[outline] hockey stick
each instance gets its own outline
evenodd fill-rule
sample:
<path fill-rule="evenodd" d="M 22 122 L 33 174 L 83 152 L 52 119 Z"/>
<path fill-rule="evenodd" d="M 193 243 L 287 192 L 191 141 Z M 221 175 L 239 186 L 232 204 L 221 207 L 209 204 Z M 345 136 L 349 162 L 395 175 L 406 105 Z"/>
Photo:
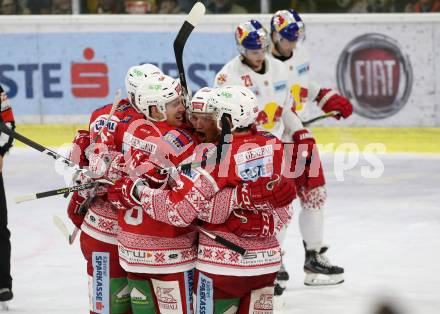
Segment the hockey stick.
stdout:
<path fill-rule="evenodd" d="M 108 123 L 109 123 L 117 108 L 121 98 L 121 89 L 118 89 L 115 95 L 111 110 L 109 113 L 108 117 L 106 120 L 106 121 L 94 138 L 93 141 L 95 143 L 102 133 L 104 129 L 108 127 Z"/>
<path fill-rule="evenodd" d="M 56 160 L 59 160 L 68 166 L 75 170 L 81 171 L 86 175 L 93 178 L 98 176 L 90 171 L 76 164 L 67 158 L 60 154 L 22 135 L 10 129 L 2 122 L 0 122 L 0 131 L 3 132 L 17 140 L 51 157 Z"/>
<path fill-rule="evenodd" d="M 94 188 L 100 184 L 113 184 L 112 182 L 104 179 L 98 179 L 100 180 L 70 187 L 66 187 L 47 191 L 25 195 L 18 196 L 13 199 L 17 203 L 44 198 L 64 194 L 69 194 L 73 192 Z"/>
<path fill-rule="evenodd" d="M 108 127 L 108 124 L 110 120 L 114 114 L 117 108 L 120 101 L 121 95 L 121 91 L 122 90 L 118 89 L 115 94 L 113 103 L 111 109 L 107 118 L 105 122 L 96 135 L 93 140 L 95 143 L 102 133 L 104 129 Z M 71 185 L 74 182 L 76 177 L 78 176 L 78 172 L 77 172 L 72 176 Z M 70 192 L 66 192 L 64 195 L 65 199 L 66 198 Z"/>
<path fill-rule="evenodd" d="M 221 244 L 229 249 L 230 249 L 244 256 L 246 254 L 246 250 L 242 247 L 218 235 L 210 232 L 203 228 L 199 226 L 194 225 L 190 225 L 189 227 L 194 230 L 200 232 L 204 234 L 208 237 L 216 242 Z"/>
<path fill-rule="evenodd" d="M 180 81 L 183 91 L 184 98 L 186 103 L 190 102 L 189 101 L 188 88 L 185 75 L 183 63 L 183 51 L 186 43 L 190 35 L 193 30 L 205 13 L 206 9 L 204 5 L 200 2 L 196 2 L 186 18 L 177 35 L 174 41 L 173 45 L 176 63 L 178 69 Z"/>
<path fill-rule="evenodd" d="M 121 89 L 118 89 L 115 94 L 114 100 L 111 109 L 107 118 L 105 122 L 93 139 L 93 142 L 96 142 L 101 135 L 104 129 L 108 128 L 108 124 L 110 120 L 114 114 L 117 108 L 120 101 L 121 95 Z M 78 175 L 78 171 L 72 176 L 71 185 L 74 182 Z M 65 198 L 67 198 L 70 192 L 66 192 L 64 195 Z"/>
<path fill-rule="evenodd" d="M 74 242 L 80 229 L 79 230 L 76 226 L 74 230 L 71 235 L 66 226 L 62 220 L 61 218 L 56 215 L 53 215 L 53 223 L 57 228 L 63 235 L 71 246 Z"/>
<path fill-rule="evenodd" d="M 339 112 L 335 111 L 331 111 L 331 112 L 326 113 L 322 115 L 302 122 L 303 126 L 307 126 L 317 121 L 328 118 L 329 117 L 334 117 L 342 115 Z"/>

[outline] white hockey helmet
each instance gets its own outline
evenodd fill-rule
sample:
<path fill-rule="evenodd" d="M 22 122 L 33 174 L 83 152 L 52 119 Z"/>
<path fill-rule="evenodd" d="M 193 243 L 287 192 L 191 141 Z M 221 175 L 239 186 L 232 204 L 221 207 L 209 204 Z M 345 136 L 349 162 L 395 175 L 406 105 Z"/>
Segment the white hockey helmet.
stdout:
<path fill-rule="evenodd" d="M 240 86 L 226 86 L 219 88 L 203 88 L 196 93 L 193 97 L 189 109 L 190 113 L 203 113 L 212 114 L 214 119 L 217 121 L 217 128 L 222 129 L 221 117 L 225 114 L 231 118 L 231 132 L 237 128 L 243 128 L 248 127 L 255 122 L 259 111 L 256 96 L 248 88 Z"/>
<path fill-rule="evenodd" d="M 161 70 L 156 66 L 152 64 L 144 64 L 130 67 L 125 77 L 125 85 L 128 98 L 131 104 L 135 106 L 135 102 L 134 99 L 137 87 L 149 76 L 153 75 L 162 74 Z"/>
<path fill-rule="evenodd" d="M 155 121 L 158 120 L 151 116 L 150 109 L 151 106 L 156 106 L 159 111 L 165 117 L 159 121 L 165 121 L 167 117 L 166 112 L 166 104 L 182 96 L 182 88 L 179 81 L 167 75 L 161 74 L 163 75 L 151 75 L 145 78 L 136 90 L 135 97 L 135 106 L 148 118 Z"/>
<path fill-rule="evenodd" d="M 217 123 L 220 129 L 221 127 L 221 118 L 223 114 L 229 115 L 232 123 L 231 128 L 231 132 L 237 128 L 243 128 L 251 126 L 256 120 L 259 111 L 257 98 L 253 92 L 247 88 L 242 86 L 225 86 L 216 90 L 215 98 L 217 101 L 218 110 L 217 119 Z"/>
<path fill-rule="evenodd" d="M 216 89 L 217 88 L 203 87 L 196 92 L 193 96 L 187 108 L 188 114 L 197 113 L 213 113 L 216 107 L 216 99 L 214 98 Z"/>

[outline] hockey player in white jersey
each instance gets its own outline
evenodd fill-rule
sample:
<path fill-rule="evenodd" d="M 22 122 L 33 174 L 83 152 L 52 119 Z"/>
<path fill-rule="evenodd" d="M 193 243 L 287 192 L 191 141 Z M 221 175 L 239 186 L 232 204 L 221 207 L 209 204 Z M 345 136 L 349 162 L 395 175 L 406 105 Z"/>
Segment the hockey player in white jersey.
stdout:
<path fill-rule="evenodd" d="M 352 114 L 353 108 L 351 104 L 346 98 L 327 88 L 323 88 L 309 78 L 310 64 L 309 56 L 304 44 L 305 34 L 304 24 L 298 13 L 293 10 L 283 10 L 275 12 L 271 20 L 272 56 L 283 62 L 288 72 L 288 85 L 294 101 L 294 111 L 302 120 L 307 118 L 307 103 L 310 107 L 316 104 L 324 113 L 336 112 L 335 119 L 347 118 Z M 343 268 L 331 266 L 324 254 L 328 248 L 323 243 L 323 210 L 326 200 L 325 180 L 322 173 L 322 178 L 300 178 L 297 182 L 302 210 L 299 216 L 299 224 L 306 252 L 306 258 L 304 268 L 306 274 L 305 285 L 337 284 L 343 282 Z M 296 143 L 299 135 L 310 134 L 310 132 L 294 128 L 289 131 L 288 126 L 285 131 L 285 140 L 293 139 Z M 279 272 L 280 279 L 288 279 L 288 273 Z M 315 145 L 315 140 L 311 137 L 307 140 Z M 323 278 L 316 275 L 321 273 L 329 276 Z"/>
<path fill-rule="evenodd" d="M 281 139 L 284 129 L 284 124 L 281 120 L 284 107 L 289 107 L 293 104 L 292 100 L 289 96 L 288 81 L 288 74 L 284 65 L 281 61 L 269 57 L 270 47 L 270 40 L 268 32 L 262 27 L 261 23 L 255 20 L 251 20 L 238 26 L 235 35 L 240 55 L 236 57 L 226 64 L 216 76 L 214 86 L 235 85 L 240 85 L 249 88 L 257 97 L 259 104 L 260 113 L 257 119 L 260 129 L 270 132 Z"/>
<path fill-rule="evenodd" d="M 315 141 L 309 131 L 305 129 L 295 111 L 296 103 L 290 88 L 291 84 L 289 69 L 283 62 L 265 54 L 270 48 L 270 40 L 267 32 L 258 21 L 252 20 L 238 26 L 235 35 L 240 55 L 225 65 L 221 71 L 217 74 L 215 84 L 220 86 L 226 84 L 239 84 L 244 85 L 254 91 L 258 98 L 260 109 L 258 120 L 260 128 L 271 132 L 287 142 L 294 141 L 296 148 L 293 152 L 293 160 L 306 156 L 304 172 L 297 178 L 297 186 L 301 192 L 300 196 L 302 208 L 300 215 L 300 228 L 306 248 L 306 256 L 304 268 L 306 273 L 305 284 L 310 285 L 336 284 L 343 282 L 343 268 L 331 265 L 324 254 L 327 249 L 323 244 L 323 213 L 322 208 L 326 198 L 325 183 L 318 152 L 315 145 Z M 288 274 L 282 271 L 279 275 L 280 282 L 276 286 L 276 294 L 282 294 Z M 347 108 L 339 110 L 344 117 L 351 114 L 351 106 L 348 102 Z M 320 100 L 324 103 L 335 94 L 326 92 Z M 282 243 L 282 233 L 278 240 Z"/>

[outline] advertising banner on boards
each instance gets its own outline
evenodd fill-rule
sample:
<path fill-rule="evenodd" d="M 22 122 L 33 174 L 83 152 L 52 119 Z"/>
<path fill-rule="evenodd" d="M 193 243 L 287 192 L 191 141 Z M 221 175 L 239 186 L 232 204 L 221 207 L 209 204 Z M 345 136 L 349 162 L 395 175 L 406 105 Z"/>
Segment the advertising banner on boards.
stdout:
<path fill-rule="evenodd" d="M 166 75 L 177 76 L 172 44 L 182 17 L 168 17 L 166 27 L 159 28 L 153 23 L 141 27 L 128 18 L 122 18 L 116 23 L 98 23 L 100 28 L 92 27 L 96 17 L 84 17 L 77 28 L 74 20 L 70 23 L 38 22 L 42 29 L 37 32 L 30 31 L 31 27 L 18 31 L 1 30 L 2 48 L 0 52 L 0 83 L 9 94 L 18 121 L 33 123 L 61 123 L 86 122 L 89 114 L 96 108 L 112 101 L 114 94 L 118 88 L 124 89 L 124 76 L 130 66 L 148 62 L 158 65 Z M 431 127 L 440 126 L 440 59 L 435 51 L 440 51 L 440 22 L 433 19 L 421 19 L 405 15 L 398 18 L 347 15 L 342 20 L 332 15 L 303 17 L 306 27 L 305 43 L 311 55 L 308 67 L 312 78 L 322 86 L 335 89 L 353 102 L 355 114 L 344 122 L 344 126 L 422 126 Z M 242 16 L 221 17 L 210 16 L 191 36 L 185 48 L 184 58 L 187 80 L 192 90 L 212 85 L 215 75 L 227 62 L 238 54 L 233 33 L 236 25 L 247 18 Z M 335 121 L 328 119 L 317 123 L 327 125 L 340 125 Z M 263 24 L 269 26 L 270 16 L 261 16 Z M 316 108 L 312 108 L 311 115 L 320 114 Z M 13 24 L 7 24 L 11 29 L 15 29 Z"/>

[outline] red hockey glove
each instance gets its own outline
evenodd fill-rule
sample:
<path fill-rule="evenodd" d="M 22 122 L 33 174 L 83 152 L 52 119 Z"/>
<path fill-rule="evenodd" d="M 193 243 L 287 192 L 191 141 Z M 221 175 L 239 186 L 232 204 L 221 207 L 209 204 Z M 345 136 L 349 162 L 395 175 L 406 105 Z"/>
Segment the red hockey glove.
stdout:
<path fill-rule="evenodd" d="M 158 184 L 160 187 L 167 179 L 167 174 L 160 174 L 158 170 L 161 168 L 159 160 L 154 160 L 153 156 L 144 152 L 140 151 L 136 151 L 133 155 L 129 162 L 128 161 L 130 171 L 134 171 L 130 175 L 135 175 L 140 178 L 149 180 L 149 182 Z"/>
<path fill-rule="evenodd" d="M 7 95 L 5 92 L 1 92 L 0 95 L 0 117 L 3 122 L 14 122 L 14 118 L 11 106 Z"/>
<path fill-rule="evenodd" d="M 110 152 L 94 153 L 90 153 L 88 157 L 89 159 L 89 170 L 99 176 L 99 177 L 93 179 L 100 179 L 102 178 L 107 180 L 114 181 L 120 178 L 125 174 L 123 171 L 125 164 L 123 154 L 115 151 L 108 151 Z"/>
<path fill-rule="evenodd" d="M 307 188 L 311 188 L 324 185 L 325 181 L 321 163 L 318 148 L 317 150 L 316 142 L 311 133 L 305 129 L 297 131 L 292 136 L 294 144 L 292 159 L 291 171 L 294 173 L 295 183 L 298 190 L 300 187 Z"/>
<path fill-rule="evenodd" d="M 340 115 L 336 115 L 333 117 L 339 120 L 341 115 L 344 119 L 348 117 L 352 114 L 353 110 L 353 106 L 348 99 L 338 94 L 334 90 L 326 89 L 322 88 L 316 98 L 318 105 L 323 111 L 327 113 L 332 111 L 336 111 L 340 113 Z"/>
<path fill-rule="evenodd" d="M 115 138 L 113 133 L 109 131 L 108 127 L 106 127 L 102 126 L 103 130 L 98 137 L 99 131 L 96 133 L 92 133 L 91 136 L 96 143 L 105 145 L 108 151 L 115 150 L 116 150 Z"/>
<path fill-rule="evenodd" d="M 84 219 L 85 213 L 87 211 L 81 212 L 81 206 L 85 201 L 86 199 L 82 197 L 77 193 L 79 192 L 74 192 L 70 200 L 67 210 L 68 216 L 75 226 L 80 229 L 81 226 Z"/>
<path fill-rule="evenodd" d="M 264 211 L 240 211 L 242 212 L 233 211 L 229 217 L 225 222 L 228 229 L 235 234 L 241 237 L 268 237 L 274 235 L 274 219 L 272 213 Z"/>
<path fill-rule="evenodd" d="M 86 166 L 88 165 L 88 161 L 86 155 L 86 151 L 90 144 L 90 135 L 89 131 L 85 130 L 78 130 L 74 139 L 72 143 L 72 148 L 69 154 L 69 159 L 75 163 L 81 166 Z"/>
<path fill-rule="evenodd" d="M 139 180 L 134 181 L 128 177 L 124 177 L 116 181 L 114 185 L 110 185 L 107 190 L 107 195 L 108 201 L 112 203 L 118 210 L 127 210 L 140 205 L 140 202 L 137 196 L 134 193 L 135 184 L 141 181 Z"/>
<path fill-rule="evenodd" d="M 251 181 L 239 184 L 235 189 L 236 203 L 241 209 L 252 210 L 271 210 L 275 208 L 283 207 L 289 205 L 296 197 L 296 189 L 294 179 L 292 179 L 277 175 L 274 175 L 270 178 L 260 178 L 255 182 Z"/>

